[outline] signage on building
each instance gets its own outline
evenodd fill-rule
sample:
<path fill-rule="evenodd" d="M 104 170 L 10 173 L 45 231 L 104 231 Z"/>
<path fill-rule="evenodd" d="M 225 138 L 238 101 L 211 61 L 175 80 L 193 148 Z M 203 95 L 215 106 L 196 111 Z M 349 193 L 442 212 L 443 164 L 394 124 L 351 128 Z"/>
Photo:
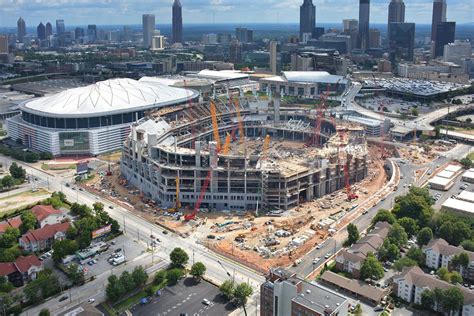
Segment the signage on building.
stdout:
<path fill-rule="evenodd" d="M 111 230 L 111 224 L 110 224 L 96 230 L 92 232 L 92 239 L 94 239 L 102 236 L 110 232 Z"/>

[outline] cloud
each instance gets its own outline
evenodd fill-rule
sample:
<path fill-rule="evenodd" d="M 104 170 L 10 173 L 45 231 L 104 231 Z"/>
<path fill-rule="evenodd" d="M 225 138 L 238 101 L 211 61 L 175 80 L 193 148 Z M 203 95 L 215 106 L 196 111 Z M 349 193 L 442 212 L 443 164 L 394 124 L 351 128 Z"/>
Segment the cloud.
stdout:
<path fill-rule="evenodd" d="M 67 25 L 83 25 L 91 23 L 100 24 L 141 24 L 141 14 L 148 13 L 155 14 L 157 23 L 171 23 L 171 7 L 173 0 L 0 0 L 0 26 L 14 26 L 19 16 L 23 16 L 28 26 L 36 25 L 41 21 L 53 21 L 60 18 L 64 19 Z M 214 13 L 216 23 L 297 23 L 299 18 L 299 7 L 304 0 L 181 0 L 183 7 L 183 17 L 185 23 L 209 23 L 209 15 Z M 316 21 L 322 23 L 333 22 L 340 22 L 345 18 L 358 18 L 358 0 L 313 0 L 316 6 Z M 406 21 L 418 23 L 431 23 L 432 0 L 406 0 Z M 448 0 L 448 19 L 457 21 L 458 23 L 472 22 L 472 6 L 471 1 L 459 0 Z M 385 23 L 387 19 L 388 0 L 371 0 L 371 23 Z"/>

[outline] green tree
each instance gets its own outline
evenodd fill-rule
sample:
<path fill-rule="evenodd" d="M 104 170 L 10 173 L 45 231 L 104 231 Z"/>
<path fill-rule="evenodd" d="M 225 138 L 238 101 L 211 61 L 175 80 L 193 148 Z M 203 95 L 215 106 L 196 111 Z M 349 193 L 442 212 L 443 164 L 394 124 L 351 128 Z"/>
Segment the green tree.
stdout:
<path fill-rule="evenodd" d="M 1 183 L 3 188 L 7 188 L 8 189 L 14 187 L 15 183 L 13 176 L 7 175 L 1 179 Z"/>
<path fill-rule="evenodd" d="M 412 108 L 411 110 L 411 114 L 414 116 L 418 116 L 419 114 L 419 112 L 417 108 Z"/>
<path fill-rule="evenodd" d="M 435 296 L 434 292 L 428 289 L 425 289 L 421 294 L 421 304 L 424 308 L 428 309 L 432 309 L 435 303 Z"/>
<path fill-rule="evenodd" d="M 391 243 L 396 245 L 399 247 L 401 247 L 407 244 L 408 240 L 408 236 L 404 229 L 400 224 L 396 223 L 394 224 L 393 224 L 387 236 Z"/>
<path fill-rule="evenodd" d="M 220 285 L 219 289 L 222 295 L 228 300 L 229 300 L 233 299 L 234 295 L 235 283 L 231 280 L 226 280 Z"/>
<path fill-rule="evenodd" d="M 10 315 L 8 314 L 3 314 L 3 311 L 9 310 L 15 300 L 14 300 L 13 296 L 8 293 L 6 293 L 0 292 L 0 314 L 3 315 Z"/>
<path fill-rule="evenodd" d="M 443 295 L 442 304 L 443 308 L 446 312 L 450 314 L 459 310 L 462 306 L 464 301 L 464 298 L 462 293 L 460 289 L 454 286 L 451 287 L 443 291 Z"/>
<path fill-rule="evenodd" d="M 51 270 L 46 269 L 40 272 L 39 271 L 37 278 L 26 285 L 23 292 L 28 301 L 33 304 L 39 302 L 44 299 L 56 294 L 60 292 L 60 286 L 58 278 L 53 274 Z"/>
<path fill-rule="evenodd" d="M 147 280 L 148 280 L 148 275 L 147 273 L 142 266 L 137 266 L 139 267 L 135 267 L 132 273 L 132 277 L 134 281 L 136 286 L 143 286 L 145 285 Z"/>
<path fill-rule="evenodd" d="M 369 253 L 363 262 L 360 273 L 361 280 L 370 279 L 377 280 L 381 279 L 384 275 L 384 271 L 382 265 L 372 253 Z"/>
<path fill-rule="evenodd" d="M 393 212 L 396 218 L 400 218 L 407 217 L 412 218 L 416 220 L 419 226 L 427 226 L 433 214 L 433 210 L 431 206 L 434 200 L 430 195 L 428 189 L 426 188 L 411 187 L 409 193 L 404 196 L 400 196 L 396 198 L 396 202 L 393 209 Z"/>
<path fill-rule="evenodd" d="M 440 126 L 435 126 L 435 138 L 438 138 L 436 139 L 440 138 Z"/>
<path fill-rule="evenodd" d="M 42 308 L 39 314 L 39 316 L 50 316 L 50 311 L 46 308 L 43 309 Z"/>
<path fill-rule="evenodd" d="M 242 305 L 244 310 L 245 315 L 247 315 L 246 309 L 246 305 L 248 298 L 252 295 L 253 291 L 252 287 L 247 283 L 243 282 L 244 283 L 240 283 L 235 287 L 234 292 L 234 296 L 238 303 Z"/>
<path fill-rule="evenodd" d="M 154 281 L 153 281 L 155 285 L 157 285 L 161 284 L 166 280 L 167 274 L 166 270 L 161 270 L 157 272 L 154 277 Z"/>
<path fill-rule="evenodd" d="M 93 205 L 93 210 L 96 212 L 105 210 L 104 209 L 104 204 L 100 202 L 95 202 Z"/>
<path fill-rule="evenodd" d="M 381 222 L 387 222 L 391 224 L 394 224 L 396 220 L 395 216 L 389 211 L 384 209 L 380 209 L 372 220 L 372 224 L 374 224 L 380 221 Z"/>
<path fill-rule="evenodd" d="M 0 276 L 0 292 L 3 293 L 8 293 L 14 288 L 13 286 L 8 280 L 5 276 Z"/>
<path fill-rule="evenodd" d="M 173 268 L 167 271 L 167 278 L 168 284 L 169 286 L 176 285 L 180 279 L 184 276 L 184 273 L 182 269 L 178 268 Z"/>
<path fill-rule="evenodd" d="M 449 270 L 445 267 L 440 267 L 436 272 L 436 273 L 441 280 L 448 282 L 450 282 L 450 275 Z"/>
<path fill-rule="evenodd" d="M 192 265 L 190 273 L 195 279 L 200 280 L 205 273 L 206 271 L 206 266 L 201 262 L 196 262 L 196 263 Z"/>
<path fill-rule="evenodd" d="M 383 244 L 381 248 L 380 248 L 378 252 L 378 256 L 380 260 L 388 260 L 393 262 L 394 261 L 398 259 L 400 255 L 400 252 L 398 246 L 392 243 L 391 243 L 389 239 L 385 239 Z"/>
<path fill-rule="evenodd" d="M 117 301 L 125 292 L 125 290 L 122 284 L 116 275 L 112 275 L 108 277 L 108 283 L 106 289 L 106 295 L 108 299 L 109 300 L 113 302 Z"/>
<path fill-rule="evenodd" d="M 20 232 L 23 234 L 27 232 L 28 230 L 36 228 L 37 224 L 37 220 L 35 215 L 30 211 L 26 211 L 21 214 L 22 225 L 21 223 L 20 228 Z"/>
<path fill-rule="evenodd" d="M 54 251 L 52 256 L 54 261 L 58 262 L 62 260 L 63 258 L 76 252 L 79 248 L 77 242 L 74 240 L 65 239 L 63 240 L 56 240 L 53 245 L 53 247 L 52 247 Z"/>
<path fill-rule="evenodd" d="M 406 254 L 406 257 L 411 259 L 417 262 L 418 265 L 423 265 L 425 261 L 424 253 L 423 252 L 420 248 L 414 246 L 410 248 Z"/>
<path fill-rule="evenodd" d="M 424 227 L 418 232 L 417 237 L 417 242 L 419 246 L 427 245 L 429 242 L 433 237 L 433 233 L 430 227 Z"/>
<path fill-rule="evenodd" d="M 457 267 L 461 267 L 466 268 L 469 266 L 470 260 L 468 255 L 466 252 L 462 252 L 456 255 L 455 255 L 451 261 L 452 264 Z"/>
<path fill-rule="evenodd" d="M 404 229 L 410 238 L 411 237 L 416 235 L 419 229 L 419 228 L 416 221 L 412 218 L 407 217 L 403 217 L 398 220 L 398 224 L 400 224 Z"/>
<path fill-rule="evenodd" d="M 456 271 L 454 271 L 450 273 L 449 278 L 451 283 L 456 284 L 462 284 L 463 280 L 462 276 Z"/>
<path fill-rule="evenodd" d="M 348 234 L 348 238 L 345 244 L 345 246 L 349 246 L 353 244 L 359 240 L 360 236 L 357 226 L 352 223 L 349 223 L 347 227 Z"/>
<path fill-rule="evenodd" d="M 135 289 L 136 285 L 132 276 L 128 271 L 124 271 L 121 275 L 119 279 L 119 281 L 123 287 L 125 291 L 125 293 L 128 293 Z"/>
<path fill-rule="evenodd" d="M 400 272 L 406 267 L 410 267 L 417 266 L 417 262 L 415 260 L 405 257 L 403 257 L 396 261 L 393 266 L 394 269 Z"/>
<path fill-rule="evenodd" d="M 467 169 L 468 169 L 472 167 L 473 165 L 472 160 L 466 157 L 460 160 L 460 162 L 466 170 Z"/>
<path fill-rule="evenodd" d="M 187 263 L 189 259 L 189 258 L 188 254 L 181 248 L 177 247 L 173 249 L 173 250 L 170 254 L 170 260 L 173 266 L 180 267 L 184 267 Z"/>
<path fill-rule="evenodd" d="M 0 235 L 0 248 L 9 248 L 13 247 L 16 243 L 19 236 L 20 236 L 20 232 L 18 228 L 8 227 L 2 235 Z"/>
<path fill-rule="evenodd" d="M 84 275 L 83 270 L 81 270 L 77 264 L 73 263 L 67 267 L 67 272 L 68 276 L 74 284 L 82 284 L 84 281 Z"/>
<path fill-rule="evenodd" d="M 474 241 L 472 240 L 464 240 L 460 245 L 467 251 L 474 251 Z"/>
<path fill-rule="evenodd" d="M 23 179 L 23 181 L 26 177 L 26 171 L 20 166 L 18 166 L 16 162 L 13 162 L 10 167 L 9 170 L 12 177 L 16 179 Z"/>

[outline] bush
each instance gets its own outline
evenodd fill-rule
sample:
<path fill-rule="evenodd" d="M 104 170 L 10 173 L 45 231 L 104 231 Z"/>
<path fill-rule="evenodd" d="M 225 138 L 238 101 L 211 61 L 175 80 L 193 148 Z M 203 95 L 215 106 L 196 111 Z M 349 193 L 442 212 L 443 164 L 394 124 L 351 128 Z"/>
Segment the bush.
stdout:
<path fill-rule="evenodd" d="M 184 276 L 184 270 L 179 268 L 174 268 L 167 271 L 167 283 L 169 286 L 176 285 L 180 279 Z"/>

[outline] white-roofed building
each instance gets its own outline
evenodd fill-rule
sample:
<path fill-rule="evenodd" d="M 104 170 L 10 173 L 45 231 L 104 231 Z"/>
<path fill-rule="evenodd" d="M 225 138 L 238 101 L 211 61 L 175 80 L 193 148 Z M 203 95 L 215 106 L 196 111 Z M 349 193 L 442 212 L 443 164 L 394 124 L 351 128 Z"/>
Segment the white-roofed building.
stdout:
<path fill-rule="evenodd" d="M 464 172 L 464 174 L 462 176 L 462 180 L 470 183 L 474 183 L 474 168 L 472 168 Z"/>
<path fill-rule="evenodd" d="M 469 202 L 474 203 L 474 192 L 469 192 L 471 191 L 464 190 L 457 196 L 457 200 L 458 199 Z"/>
<path fill-rule="evenodd" d="M 462 169 L 462 167 L 458 165 L 453 165 L 451 164 L 449 165 L 443 170 L 451 172 L 456 173 L 460 172 Z"/>
<path fill-rule="evenodd" d="M 322 93 L 326 92 L 329 86 L 329 92 L 332 93 L 343 92 L 350 81 L 342 76 L 332 75 L 324 71 L 284 71 L 281 76 L 274 76 L 260 79 L 260 87 L 261 91 L 267 91 L 278 92 L 283 95 L 295 96 L 312 98 L 319 97 Z"/>
<path fill-rule="evenodd" d="M 444 170 L 440 172 L 436 175 L 443 178 L 451 179 L 455 174 L 454 172 L 446 170 Z"/>
<path fill-rule="evenodd" d="M 453 198 L 449 198 L 442 204 L 442 208 L 446 211 L 453 212 L 453 213 L 470 217 L 473 216 L 474 210 L 474 203 L 463 200 Z"/>
<path fill-rule="evenodd" d="M 20 139 L 26 146 L 35 150 L 49 152 L 56 156 L 65 155 L 96 155 L 120 149 L 129 132 L 131 123 L 145 116 L 146 111 L 153 109 L 185 103 L 189 100 L 197 97 L 198 93 L 193 90 L 171 87 L 165 84 L 157 82 L 143 82 L 130 79 L 113 79 L 99 82 L 88 86 L 66 90 L 54 95 L 29 100 L 20 104 L 21 114 L 7 120 L 8 134 L 15 140 Z"/>
<path fill-rule="evenodd" d="M 429 184 L 431 189 L 436 190 L 446 191 L 450 189 L 454 184 L 454 179 L 450 178 L 446 178 L 438 176 L 436 176 L 429 180 L 428 184 Z"/>

